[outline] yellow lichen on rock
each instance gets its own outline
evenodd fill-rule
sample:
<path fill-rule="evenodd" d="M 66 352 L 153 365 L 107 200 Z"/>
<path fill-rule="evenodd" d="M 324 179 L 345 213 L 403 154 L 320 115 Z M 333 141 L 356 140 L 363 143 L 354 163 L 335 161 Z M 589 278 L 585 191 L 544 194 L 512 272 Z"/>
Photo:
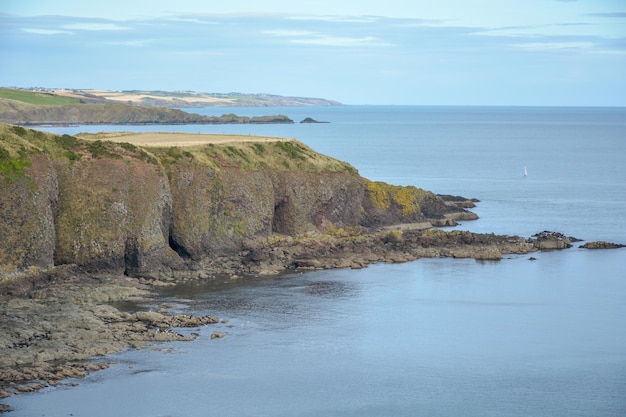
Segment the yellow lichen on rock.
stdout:
<path fill-rule="evenodd" d="M 366 190 L 368 191 L 371 201 L 374 205 L 377 208 L 385 210 L 390 208 L 391 204 L 388 193 L 382 186 L 388 185 L 381 182 L 374 182 L 366 180 Z"/>
<path fill-rule="evenodd" d="M 374 182 L 366 180 L 366 189 L 369 193 L 370 199 L 376 208 L 386 210 L 392 206 L 392 202 L 397 204 L 401 209 L 403 215 L 407 215 L 420 212 L 420 205 L 418 201 L 418 196 L 424 192 L 416 187 L 410 186 L 400 186 L 392 185 L 382 182 Z"/>

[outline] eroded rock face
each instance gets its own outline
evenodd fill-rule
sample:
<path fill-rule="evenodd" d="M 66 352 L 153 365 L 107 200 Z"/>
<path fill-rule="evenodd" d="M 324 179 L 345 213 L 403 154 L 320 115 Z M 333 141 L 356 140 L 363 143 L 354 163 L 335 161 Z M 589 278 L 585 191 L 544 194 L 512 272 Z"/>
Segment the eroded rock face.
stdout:
<path fill-rule="evenodd" d="M 173 246 L 181 256 L 198 260 L 210 254 L 239 250 L 245 245 L 254 245 L 255 240 L 264 239 L 273 233 L 289 235 L 322 228 L 329 224 L 340 225 L 358 225 L 361 212 L 360 203 L 363 191 L 359 177 L 345 173 L 310 173 L 293 171 L 245 170 L 226 167 L 219 172 L 208 166 L 196 166 L 192 164 L 180 164 L 173 168 L 170 177 L 173 200 L 171 239 Z"/>

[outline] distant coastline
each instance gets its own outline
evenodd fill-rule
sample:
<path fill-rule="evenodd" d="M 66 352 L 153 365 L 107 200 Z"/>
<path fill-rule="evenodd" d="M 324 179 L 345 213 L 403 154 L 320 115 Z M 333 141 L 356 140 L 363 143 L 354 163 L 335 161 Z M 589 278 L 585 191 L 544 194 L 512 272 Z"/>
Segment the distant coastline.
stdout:
<path fill-rule="evenodd" d="M 61 100 L 65 100 L 66 104 L 79 103 L 87 104 L 120 103 L 136 106 L 149 107 L 180 108 L 227 107 L 292 107 L 315 106 L 339 106 L 344 105 L 338 101 L 322 98 L 298 97 L 261 93 L 255 94 L 234 92 L 228 93 L 208 93 L 191 91 L 133 90 L 126 90 L 116 91 L 100 89 L 66 89 L 44 88 L 0 88 L 0 99 L 5 98 L 7 93 L 20 94 L 32 94 L 50 98 L 55 97 Z"/>
<path fill-rule="evenodd" d="M 160 92 L 113 92 L 102 90 L 42 90 L 0 88 L 0 123 L 5 123 L 26 126 L 110 125 L 211 124 L 291 124 L 295 122 L 285 115 L 241 116 L 231 113 L 220 116 L 207 116 L 185 112 L 179 108 L 239 106 L 273 107 L 278 106 L 287 106 L 340 105 L 329 100 L 265 95 L 212 95 L 201 93 L 182 92 L 178 93 Z"/>

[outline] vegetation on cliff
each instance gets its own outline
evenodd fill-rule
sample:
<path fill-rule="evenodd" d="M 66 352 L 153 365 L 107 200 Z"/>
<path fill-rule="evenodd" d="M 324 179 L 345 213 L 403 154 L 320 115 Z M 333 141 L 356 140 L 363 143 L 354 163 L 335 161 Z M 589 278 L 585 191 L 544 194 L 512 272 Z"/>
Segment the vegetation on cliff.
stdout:
<path fill-rule="evenodd" d="M 174 146 L 166 148 L 148 147 L 151 152 L 159 156 L 160 161 L 168 166 L 178 161 L 184 156 L 193 159 L 200 164 L 205 164 L 218 170 L 225 168 L 236 168 L 249 171 L 254 170 L 288 171 L 293 170 L 304 172 L 346 172 L 357 175 L 357 171 L 350 164 L 319 154 L 297 140 L 277 141 L 271 142 L 235 142 L 223 144 L 211 144 L 200 146 L 183 148 Z"/>

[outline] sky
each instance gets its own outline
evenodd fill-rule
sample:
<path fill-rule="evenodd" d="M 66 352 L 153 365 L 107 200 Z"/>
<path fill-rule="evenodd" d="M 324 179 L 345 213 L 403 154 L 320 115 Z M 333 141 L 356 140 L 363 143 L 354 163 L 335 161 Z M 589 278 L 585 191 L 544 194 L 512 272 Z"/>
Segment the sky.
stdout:
<path fill-rule="evenodd" d="M 93 2 L 81 0 L 0 0 L 0 86 L 125 90 L 186 90 L 214 93 L 243 92 L 332 99 L 347 104 L 462 105 L 626 106 L 626 0 L 317 0 L 313 1 L 279 0 L 112 0 Z"/>

